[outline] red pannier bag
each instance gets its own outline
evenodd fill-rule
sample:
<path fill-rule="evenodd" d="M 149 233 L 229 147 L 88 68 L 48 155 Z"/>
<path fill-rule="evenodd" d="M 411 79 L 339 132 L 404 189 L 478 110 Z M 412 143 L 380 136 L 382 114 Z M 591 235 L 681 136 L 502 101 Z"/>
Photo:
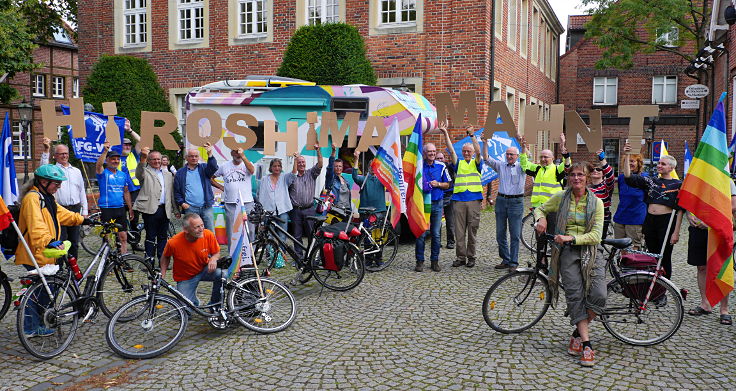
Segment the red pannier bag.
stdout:
<path fill-rule="evenodd" d="M 316 234 L 317 245 L 319 246 L 323 266 L 325 270 L 336 271 L 340 271 L 346 262 L 350 239 L 360 235 L 360 231 L 355 227 L 350 227 L 345 223 L 339 223 L 322 227 Z"/>
<path fill-rule="evenodd" d="M 657 265 L 657 260 L 655 257 L 643 254 L 630 253 L 622 255 L 620 263 L 623 272 L 637 270 L 646 271 L 654 273 Z M 651 279 L 648 278 L 637 283 L 629 285 L 629 289 L 638 300 L 643 301 L 645 298 L 650 285 Z M 666 293 L 664 288 L 658 285 L 655 285 L 650 296 L 650 301 L 656 300 L 660 298 Z M 624 289 L 624 293 L 627 297 L 626 291 Z"/>

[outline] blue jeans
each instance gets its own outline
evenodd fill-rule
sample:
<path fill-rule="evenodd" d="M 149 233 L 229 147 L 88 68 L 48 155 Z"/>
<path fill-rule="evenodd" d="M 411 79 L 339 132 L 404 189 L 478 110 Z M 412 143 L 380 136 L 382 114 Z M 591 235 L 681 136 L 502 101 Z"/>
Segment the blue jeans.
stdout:
<path fill-rule="evenodd" d="M 213 207 L 203 207 L 191 206 L 183 212 L 185 213 L 193 213 L 198 215 L 202 218 L 205 228 L 213 232 L 214 234 L 214 222 Z"/>
<path fill-rule="evenodd" d="M 441 228 L 443 208 L 443 200 L 441 199 L 436 201 L 432 201 L 431 207 L 430 222 L 429 230 L 425 232 L 419 237 L 417 239 L 415 247 L 415 256 L 417 262 L 424 262 L 425 242 L 427 236 L 431 235 L 431 245 L 430 262 L 438 262 L 441 244 Z"/>
<path fill-rule="evenodd" d="M 223 269 L 218 268 L 212 273 L 208 273 L 206 265 L 203 270 L 199 274 L 188 280 L 177 282 L 176 290 L 192 302 L 195 306 L 199 306 L 199 301 L 196 295 L 197 288 L 200 281 L 212 281 L 213 285 L 209 304 L 219 303 L 221 299 L 220 289 L 222 281 L 221 280 Z"/>
<path fill-rule="evenodd" d="M 499 251 L 499 255 L 502 260 L 502 263 L 514 267 L 518 266 L 518 255 L 524 207 L 524 197 L 514 198 L 508 198 L 500 196 L 496 198 L 495 215 L 496 213 L 496 235 Z M 507 239 L 507 227 L 510 234 L 510 251 Z"/>

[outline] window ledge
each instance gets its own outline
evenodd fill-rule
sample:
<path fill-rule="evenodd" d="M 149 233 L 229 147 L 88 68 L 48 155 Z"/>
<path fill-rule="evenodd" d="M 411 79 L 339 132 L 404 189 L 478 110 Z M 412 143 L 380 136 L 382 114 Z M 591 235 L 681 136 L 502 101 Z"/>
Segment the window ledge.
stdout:
<path fill-rule="evenodd" d="M 32 96 L 35 97 L 46 97 L 45 94 L 41 94 L 33 93 Z"/>
<path fill-rule="evenodd" d="M 271 42 L 272 40 L 267 33 L 260 33 L 254 34 L 242 35 L 238 36 L 233 39 L 233 44 L 237 45 L 256 44 L 256 43 Z"/>
<path fill-rule="evenodd" d="M 399 23 L 380 23 L 376 26 L 374 30 L 375 34 L 390 34 L 413 33 L 418 32 L 418 26 L 416 22 L 403 22 Z"/>
<path fill-rule="evenodd" d="M 204 41 L 203 37 L 199 39 L 193 39 L 179 40 L 177 41 L 177 45 L 193 45 L 202 44 Z"/>
<path fill-rule="evenodd" d="M 592 106 L 593 108 L 598 107 L 611 107 L 616 106 L 619 104 L 617 103 L 593 103 Z"/>

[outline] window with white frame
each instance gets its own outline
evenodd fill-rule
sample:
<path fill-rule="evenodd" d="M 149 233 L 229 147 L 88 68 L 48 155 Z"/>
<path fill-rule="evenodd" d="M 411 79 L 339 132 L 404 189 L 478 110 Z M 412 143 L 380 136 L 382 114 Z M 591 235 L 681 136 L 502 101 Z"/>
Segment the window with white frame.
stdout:
<path fill-rule="evenodd" d="M 238 0 L 239 35 L 242 37 L 249 36 L 259 36 L 267 34 L 268 30 L 267 7 L 266 0 Z"/>
<path fill-rule="evenodd" d="M 519 44 L 520 48 L 520 52 L 523 56 L 527 56 L 528 38 L 529 28 L 528 24 L 529 16 L 529 4 L 528 0 L 521 0 L 520 21 L 519 31 L 520 33 L 520 40 Z"/>
<path fill-rule="evenodd" d="M 77 78 L 73 78 L 73 97 L 75 98 L 79 97 L 79 79 Z"/>
<path fill-rule="evenodd" d="M 617 105 L 617 87 L 618 81 L 617 77 L 594 77 L 593 96 L 593 104 L 598 105 Z"/>
<path fill-rule="evenodd" d="M 663 32 L 657 31 L 657 38 L 656 43 L 663 46 L 668 47 L 677 47 L 679 38 L 679 29 L 675 26 L 668 30 Z"/>
<path fill-rule="evenodd" d="M 416 0 L 381 0 L 380 12 L 381 16 L 381 24 L 400 23 L 409 23 L 416 22 Z"/>
<path fill-rule="evenodd" d="M 204 39 L 204 0 L 178 0 L 177 4 L 178 22 L 179 42 L 198 41 Z"/>
<path fill-rule="evenodd" d="M 147 0 L 125 0 L 124 3 L 123 13 L 124 19 L 124 46 L 136 46 L 145 45 L 147 42 Z"/>
<path fill-rule="evenodd" d="M 308 0 L 307 19 L 307 24 L 312 25 L 335 22 L 339 22 L 339 0 Z"/>
<path fill-rule="evenodd" d="M 65 84 L 65 78 L 61 76 L 54 76 L 53 78 L 52 91 L 52 96 L 55 98 L 63 98 L 64 96 Z"/>
<path fill-rule="evenodd" d="M 507 39 L 507 43 L 512 47 L 516 47 L 517 30 L 518 20 L 518 11 L 517 4 L 518 0 L 508 0 L 507 32 L 508 34 Z"/>
<path fill-rule="evenodd" d="M 494 15 L 495 31 L 495 35 L 500 38 L 502 37 L 503 23 L 503 0 L 494 0 Z"/>
<path fill-rule="evenodd" d="M 37 74 L 32 77 L 32 95 L 39 97 L 45 97 L 45 75 Z"/>
<path fill-rule="evenodd" d="M 652 104 L 673 104 L 677 102 L 677 76 L 653 76 L 652 95 Z"/>
<path fill-rule="evenodd" d="M 25 150 L 25 137 L 23 137 L 23 129 L 21 121 L 14 121 L 12 125 L 12 142 L 14 158 L 17 159 L 24 159 L 26 151 Z"/>

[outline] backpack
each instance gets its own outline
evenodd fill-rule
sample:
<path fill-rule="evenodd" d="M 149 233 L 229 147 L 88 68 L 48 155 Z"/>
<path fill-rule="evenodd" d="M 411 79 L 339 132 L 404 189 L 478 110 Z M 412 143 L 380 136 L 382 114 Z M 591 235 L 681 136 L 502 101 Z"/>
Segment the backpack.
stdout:
<path fill-rule="evenodd" d="M 10 226 L 0 232 L 0 246 L 4 254 L 8 256 L 14 255 L 18 246 L 20 241 L 17 232 L 14 227 Z M 7 206 L 16 224 L 19 220 L 21 204 L 11 204 Z M 45 208 L 45 201 L 42 195 L 36 191 L 28 191 L 38 194 L 40 201 L 41 209 Z"/>

